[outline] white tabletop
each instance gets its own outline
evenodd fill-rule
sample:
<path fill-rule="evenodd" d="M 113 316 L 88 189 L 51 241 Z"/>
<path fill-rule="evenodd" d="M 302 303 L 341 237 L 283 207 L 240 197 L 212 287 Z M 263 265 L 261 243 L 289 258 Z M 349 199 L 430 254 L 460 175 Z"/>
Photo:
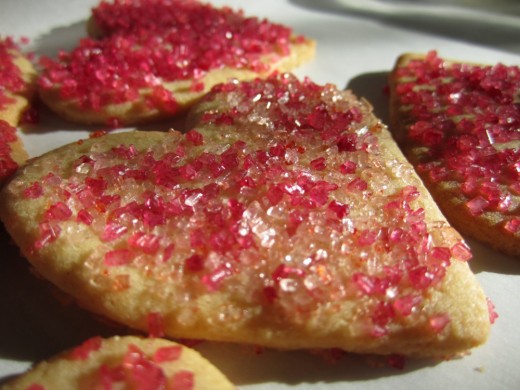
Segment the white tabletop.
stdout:
<path fill-rule="evenodd" d="M 290 26 L 297 32 L 313 38 L 318 42 L 316 59 L 295 71 L 299 77 L 307 76 L 319 83 L 333 83 L 342 88 L 347 87 L 371 101 L 377 114 L 385 121 L 388 117 L 387 97 L 383 93 L 387 74 L 399 54 L 409 51 L 424 52 L 435 48 L 441 56 L 483 63 L 520 64 L 520 2 L 516 0 L 424 0 L 420 1 L 360 0 L 213 0 L 214 4 L 244 9 L 246 15 L 265 17 Z M 493 327 L 489 342 L 464 358 L 443 362 L 408 360 L 403 370 L 380 366 L 381 361 L 364 356 L 347 356 L 333 364 L 328 359 L 305 352 L 256 351 L 241 346 L 204 343 L 196 346 L 241 389 L 403 389 L 520 389 L 520 261 L 502 255 L 470 241 L 476 255 L 470 265 L 495 305 L 500 317 Z M 76 344 L 93 335 L 107 335 L 124 331 L 101 323 L 85 312 L 57 298 L 45 283 L 33 277 L 15 249 L 3 243 L 0 270 L 0 381 L 25 370 L 33 362 Z M 97 0 L 0 0 L 0 35 L 25 36 L 31 39 L 30 48 L 38 54 L 55 55 L 59 49 L 71 49 L 85 33 L 85 22 Z M 31 156 L 36 156 L 57 146 L 88 136 L 88 131 L 93 129 L 70 124 L 44 111 L 39 127 L 21 135 Z"/>

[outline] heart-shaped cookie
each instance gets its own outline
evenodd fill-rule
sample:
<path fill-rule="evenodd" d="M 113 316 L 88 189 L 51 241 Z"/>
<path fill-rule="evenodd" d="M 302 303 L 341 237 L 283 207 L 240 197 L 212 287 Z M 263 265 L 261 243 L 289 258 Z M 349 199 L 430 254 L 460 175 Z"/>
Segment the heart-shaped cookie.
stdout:
<path fill-rule="evenodd" d="M 189 114 L 193 128 L 184 134 L 175 131 L 115 133 L 70 144 L 33 160 L 10 181 L 1 194 L 0 213 L 4 224 L 36 270 L 90 310 L 131 327 L 173 337 L 228 341 L 289 349 L 340 348 L 351 352 L 445 356 L 461 352 L 485 342 L 490 326 L 487 300 L 466 262 L 472 255 L 458 233 L 447 223 L 409 163 L 403 157 L 384 125 L 372 114 L 370 104 L 330 85 L 320 86 L 286 73 L 263 80 L 219 85 Z"/>

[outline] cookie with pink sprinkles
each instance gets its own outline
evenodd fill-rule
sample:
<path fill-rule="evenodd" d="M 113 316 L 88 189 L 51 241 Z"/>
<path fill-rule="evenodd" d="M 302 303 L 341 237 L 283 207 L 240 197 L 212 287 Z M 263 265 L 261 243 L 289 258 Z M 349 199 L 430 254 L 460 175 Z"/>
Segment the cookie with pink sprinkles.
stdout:
<path fill-rule="evenodd" d="M 392 130 L 442 210 L 453 225 L 462 233 L 509 255 L 520 257 L 520 67 L 500 64 L 489 66 L 464 63 L 443 59 L 434 52 L 423 54 L 407 54 L 400 57 L 390 78 Z"/>
<path fill-rule="evenodd" d="M 19 46 L 11 37 L 0 38 L 0 182 L 12 174 L 28 157 L 24 147 L 16 132 L 16 128 L 25 110 L 29 108 L 30 103 L 35 93 L 36 85 L 36 72 L 32 64 L 22 52 Z"/>
<path fill-rule="evenodd" d="M 142 123 L 171 117 L 185 110 L 217 84 L 234 78 L 244 80 L 267 76 L 274 71 L 289 71 L 312 58 L 315 51 L 315 41 L 293 33 L 292 28 L 255 17 L 250 17 L 228 7 L 217 8 L 209 4 L 188 0 L 117 0 L 112 2 L 102 1 L 93 11 L 88 27 L 90 34 L 95 37 L 82 39 L 74 50 L 61 53 L 57 59 L 46 58 L 42 60 L 43 71 L 39 83 L 40 96 L 53 111 L 74 122 L 118 125 Z"/>
<path fill-rule="evenodd" d="M 36 271 L 70 295 L 86 309 L 129 327 L 170 337 L 243 343 L 282 349 L 338 349 L 359 353 L 446 357 L 462 354 L 486 341 L 494 315 L 477 280 L 467 265 L 472 253 L 456 230 L 447 222 L 418 177 L 368 103 L 332 85 L 318 85 L 307 79 L 301 81 L 289 73 L 246 82 L 235 81 L 217 86 L 190 111 L 191 130 L 185 133 L 142 131 L 114 133 L 70 144 L 32 160 L 11 179 L 1 192 L 0 217 L 13 238 Z"/>
<path fill-rule="evenodd" d="M 2 385 L 2 390 L 41 390 L 64 389 L 74 390 L 87 389 L 167 389 L 190 390 L 231 390 L 236 389 L 220 371 L 197 352 L 183 345 L 159 338 L 143 338 L 134 336 L 116 337 L 106 339 L 94 337 L 71 349 L 37 364 L 27 372 Z"/>

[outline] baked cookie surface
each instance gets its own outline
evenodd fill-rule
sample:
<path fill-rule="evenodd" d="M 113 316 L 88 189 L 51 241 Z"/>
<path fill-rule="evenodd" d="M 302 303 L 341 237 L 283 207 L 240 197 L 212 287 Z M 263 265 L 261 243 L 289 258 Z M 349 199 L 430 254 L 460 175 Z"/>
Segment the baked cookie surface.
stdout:
<path fill-rule="evenodd" d="M 138 389 L 231 390 L 235 388 L 221 372 L 197 352 L 183 345 L 162 339 L 129 336 L 121 337 L 116 336 L 108 339 L 97 337 L 91 338 L 75 348 L 38 364 L 26 373 L 0 387 L 4 390 L 40 390 L 63 389 L 77 390 L 98 389 Z"/>
<path fill-rule="evenodd" d="M 407 54 L 400 57 L 390 77 L 392 131 L 445 214 L 450 221 L 459 231 L 509 255 L 520 257 L 520 67 L 500 65 L 490 66 L 460 63 L 441 59 L 434 51 L 425 55 Z"/>
<path fill-rule="evenodd" d="M 72 296 L 85 308 L 134 328 L 174 337 L 240 342 L 285 349 L 341 348 L 350 352 L 444 356 L 462 352 L 485 341 L 490 327 L 487 300 L 466 262 L 472 255 L 458 233 L 448 224 L 381 122 L 372 114 L 370 104 L 330 85 L 322 86 L 285 74 L 250 82 L 232 82 L 217 87 L 189 113 L 193 129 L 184 134 L 174 131 L 116 133 L 68 145 L 33 160 L 10 181 L 1 194 L 0 215 L 9 232 L 37 271 Z"/>
<path fill-rule="evenodd" d="M 266 76 L 274 71 L 289 71 L 314 56 L 315 42 L 302 36 L 295 35 L 290 28 L 254 17 L 248 17 L 227 7 L 219 8 L 196 1 L 174 0 L 148 0 L 144 1 L 129 1 L 101 2 L 93 11 L 89 24 L 90 34 L 99 38 L 84 38 L 72 52 L 62 54 L 59 59 L 47 59 L 43 62 L 44 70 L 39 83 L 41 97 L 50 108 L 69 120 L 85 123 L 112 124 L 136 124 L 170 117 L 186 109 L 217 84 L 234 78 L 246 80 Z"/>

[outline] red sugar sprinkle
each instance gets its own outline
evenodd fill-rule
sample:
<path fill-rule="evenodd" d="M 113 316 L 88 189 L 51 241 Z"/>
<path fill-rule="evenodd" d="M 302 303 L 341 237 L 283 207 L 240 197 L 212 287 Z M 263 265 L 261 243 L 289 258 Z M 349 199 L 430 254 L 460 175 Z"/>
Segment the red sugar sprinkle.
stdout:
<path fill-rule="evenodd" d="M 291 278 L 295 278 L 293 277 L 300 278 L 302 277 L 306 274 L 303 270 L 289 266 L 284 264 L 280 264 L 274 271 L 272 274 L 272 277 L 274 281 L 278 282 L 282 279 Z"/>
<path fill-rule="evenodd" d="M 39 227 L 39 234 L 40 238 L 35 242 L 35 249 L 42 249 L 48 244 L 56 240 L 61 232 L 61 227 L 57 224 L 53 222 L 40 222 Z"/>
<path fill-rule="evenodd" d="M 336 214 L 337 218 L 341 219 L 348 215 L 350 209 L 349 205 L 343 204 L 334 200 L 329 203 L 328 208 L 334 212 Z"/>
<path fill-rule="evenodd" d="M 87 210 L 83 209 L 79 211 L 77 215 L 77 221 L 86 225 L 91 225 L 94 219 L 93 217 Z"/>
<path fill-rule="evenodd" d="M 439 333 L 443 331 L 444 329 L 450 322 L 451 321 L 448 315 L 444 314 L 439 314 L 437 315 L 431 316 L 429 319 L 429 323 L 431 328 L 435 333 Z"/>
<path fill-rule="evenodd" d="M 352 152 L 356 150 L 357 135 L 353 134 L 348 134 L 341 137 L 340 138 L 337 143 L 338 149 L 341 152 Z"/>
<path fill-rule="evenodd" d="M 193 372 L 185 370 L 180 370 L 174 374 L 171 380 L 171 388 L 178 390 L 193 390 L 195 387 L 195 380 Z"/>
<path fill-rule="evenodd" d="M 462 261 L 468 261 L 472 258 L 472 254 L 469 248 L 465 243 L 461 242 L 454 244 L 450 249 L 451 251 L 451 255 L 456 259 Z"/>
<path fill-rule="evenodd" d="M 422 301 L 422 297 L 417 295 L 405 295 L 400 298 L 396 299 L 393 303 L 393 307 L 396 313 L 400 314 L 402 316 L 406 316 L 410 315 L 413 311 Z"/>
<path fill-rule="evenodd" d="M 204 268 L 204 259 L 199 255 L 196 254 L 191 256 L 185 260 L 185 267 L 187 271 L 192 272 L 199 272 L 203 270 Z"/>
<path fill-rule="evenodd" d="M 154 86 L 151 93 L 148 98 L 148 102 L 151 107 L 155 107 L 160 109 L 166 112 L 173 113 L 177 112 L 179 108 L 178 104 L 174 97 L 172 92 L 162 86 Z"/>
<path fill-rule="evenodd" d="M 373 324 L 380 327 L 385 328 L 388 323 L 395 317 L 395 312 L 392 305 L 386 302 L 381 302 L 376 305 L 375 309 L 374 309 L 371 317 Z"/>
<path fill-rule="evenodd" d="M 351 161 L 347 161 L 341 165 L 340 168 L 341 173 L 346 174 L 351 174 L 355 173 L 356 169 L 356 163 L 355 163 Z"/>
<path fill-rule="evenodd" d="M 371 277 L 367 275 L 361 273 L 357 273 L 353 275 L 352 279 L 357 286 L 360 290 L 362 292 L 365 294 L 369 295 L 373 294 L 377 291 L 376 286 L 376 281 Z"/>
<path fill-rule="evenodd" d="M 505 222 L 504 227 L 505 230 L 513 234 L 520 232 L 520 218 L 515 218 L 515 217 Z"/>
<path fill-rule="evenodd" d="M 85 183 L 92 192 L 94 195 L 99 196 L 103 194 L 103 192 L 107 187 L 107 183 L 104 179 L 98 178 L 85 178 Z"/>
<path fill-rule="evenodd" d="M 109 133 L 107 132 L 109 131 L 104 130 L 98 130 L 89 134 L 89 138 L 99 138 L 104 136 Z"/>
<path fill-rule="evenodd" d="M 174 361 L 180 359 L 183 350 L 183 346 L 177 345 L 175 346 L 162 347 L 157 349 L 153 356 L 153 360 L 158 363 L 169 362 Z"/>
<path fill-rule="evenodd" d="M 110 389 L 118 382 L 123 382 L 125 379 L 125 374 L 124 369 L 121 364 L 112 367 L 102 364 L 98 372 L 100 385 L 105 389 Z"/>
<path fill-rule="evenodd" d="M 322 170 L 326 169 L 326 161 L 324 157 L 321 157 L 311 161 L 310 164 L 311 168 L 312 168 L 318 171 L 322 171 Z"/>
<path fill-rule="evenodd" d="M 150 337 L 164 337 L 165 335 L 164 322 L 163 318 L 161 314 L 157 312 L 152 312 L 147 315 L 147 327 Z"/>
<path fill-rule="evenodd" d="M 430 250 L 429 254 L 433 259 L 438 260 L 442 262 L 446 262 L 446 264 L 449 264 L 449 261 L 451 257 L 451 253 L 449 248 L 441 247 L 434 247 Z"/>
<path fill-rule="evenodd" d="M 120 145 L 120 146 L 112 148 L 112 152 L 119 157 L 123 159 L 130 159 L 136 156 L 137 155 L 137 151 L 134 145 L 130 145 L 128 146 L 124 145 Z M 105 187 L 105 185 L 101 183 L 101 187 Z"/>
<path fill-rule="evenodd" d="M 128 242 L 130 246 L 139 249 L 148 254 L 153 254 L 157 253 L 160 247 L 160 237 L 156 235 L 152 234 L 148 234 L 140 232 L 138 232 L 129 237 Z"/>
<path fill-rule="evenodd" d="M 36 199 L 43 195 L 43 188 L 39 182 L 35 182 L 30 185 L 30 186 L 26 188 L 23 192 L 24 197 L 28 199 Z"/>
<path fill-rule="evenodd" d="M 367 182 L 360 178 L 356 178 L 351 181 L 351 182 L 347 184 L 347 189 L 350 191 L 363 191 L 367 190 L 368 186 Z"/>
<path fill-rule="evenodd" d="M 361 232 L 359 237 L 358 239 L 358 243 L 361 247 L 371 245 L 376 241 L 380 233 L 379 231 L 366 229 Z"/>
<path fill-rule="evenodd" d="M 197 131 L 193 129 L 186 133 L 186 140 L 197 146 L 202 145 L 203 145 L 204 142 L 202 134 L 201 134 Z"/>
<path fill-rule="evenodd" d="M 132 262 L 135 255 L 130 250 L 126 249 L 118 249 L 107 252 L 104 257 L 104 264 L 107 266 L 117 266 L 126 265 Z"/>
<path fill-rule="evenodd" d="M 96 351 L 100 349 L 102 345 L 103 340 L 100 336 L 96 336 L 87 340 L 77 347 L 72 350 L 70 354 L 70 359 L 77 360 L 86 360 L 90 357 L 91 353 Z"/>
<path fill-rule="evenodd" d="M 52 205 L 46 210 L 44 218 L 48 221 L 64 221 L 68 219 L 72 216 L 72 212 L 66 204 L 62 202 L 57 203 Z"/>
<path fill-rule="evenodd" d="M 125 234 L 128 230 L 129 229 L 125 226 L 120 225 L 116 223 L 112 223 L 110 222 L 105 225 L 105 227 L 104 231 L 101 237 L 102 241 L 108 242 L 113 241 Z"/>
<path fill-rule="evenodd" d="M 278 186 L 271 186 L 266 193 L 266 196 L 269 201 L 272 205 L 275 205 L 279 203 L 283 198 L 284 193 L 283 192 Z"/>
<path fill-rule="evenodd" d="M 412 269 L 408 272 L 408 275 L 410 282 L 414 288 L 418 290 L 422 290 L 427 288 L 435 281 L 435 276 L 427 267 L 423 266 L 419 266 Z"/>
<path fill-rule="evenodd" d="M 201 281 L 206 287 L 209 291 L 218 291 L 222 282 L 232 274 L 232 271 L 228 267 L 224 266 L 220 266 L 209 274 L 205 275 L 201 278 Z"/>
<path fill-rule="evenodd" d="M 135 345 L 130 345 L 124 359 L 123 365 L 126 371 L 129 375 L 130 383 L 134 385 L 134 388 L 141 390 L 155 390 L 168 388 L 168 380 L 160 367 L 150 359 Z"/>
<path fill-rule="evenodd" d="M 492 301 L 488 298 L 487 297 L 487 302 L 489 315 L 489 319 L 491 324 L 494 324 L 496 320 L 499 316 L 495 310 L 495 306 Z"/>
<path fill-rule="evenodd" d="M 490 203 L 487 199 L 481 196 L 478 196 L 471 199 L 465 203 L 465 205 L 470 213 L 470 214 L 474 216 L 478 216 L 484 213 L 485 210 Z"/>

